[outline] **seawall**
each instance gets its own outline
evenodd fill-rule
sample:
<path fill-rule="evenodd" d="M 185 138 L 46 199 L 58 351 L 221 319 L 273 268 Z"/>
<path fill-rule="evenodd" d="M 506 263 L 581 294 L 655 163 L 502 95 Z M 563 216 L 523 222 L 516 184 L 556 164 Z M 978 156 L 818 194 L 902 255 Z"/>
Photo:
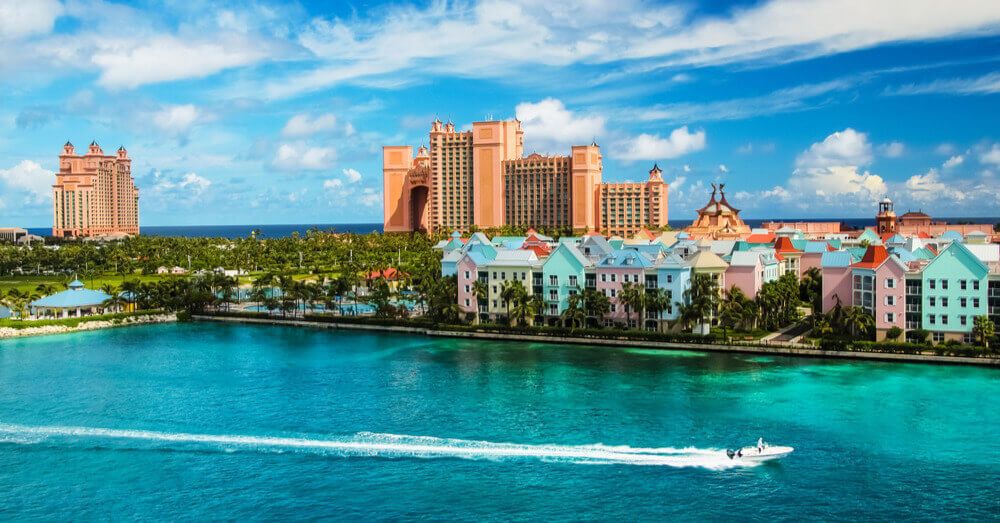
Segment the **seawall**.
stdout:
<path fill-rule="evenodd" d="M 123 318 L 118 321 L 106 320 L 90 321 L 81 323 L 75 327 L 71 327 L 63 325 L 50 325 L 17 329 L 9 327 L 0 327 L 0 339 L 68 333 L 112 328 L 161 323 L 176 322 L 177 318 L 175 313 L 163 313 Z"/>
<path fill-rule="evenodd" d="M 772 346 L 712 344 L 701 344 L 636 340 L 584 338 L 500 333 L 438 330 L 416 327 L 326 323 L 289 319 L 271 318 L 245 318 L 195 315 L 194 319 L 198 320 L 256 324 L 321 328 L 343 330 L 363 330 L 415 334 L 438 337 L 479 339 L 502 341 L 521 341 L 525 342 L 672 350 L 737 353 L 802 357 L 811 357 L 894 362 L 957 365 L 970 365 L 990 367 L 1000 367 L 1000 358 L 995 357 L 985 358 L 915 354 L 905 354 L 825 350 L 778 345 Z"/>

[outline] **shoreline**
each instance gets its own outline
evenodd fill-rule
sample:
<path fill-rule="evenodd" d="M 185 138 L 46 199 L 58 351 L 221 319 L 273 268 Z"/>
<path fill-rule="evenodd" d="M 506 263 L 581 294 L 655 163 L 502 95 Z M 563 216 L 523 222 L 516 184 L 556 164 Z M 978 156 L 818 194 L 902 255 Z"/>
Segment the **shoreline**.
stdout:
<path fill-rule="evenodd" d="M 1000 357 L 980 358 L 969 357 L 847 351 L 834 351 L 783 346 L 732 345 L 724 344 L 705 344 L 635 340 L 587 338 L 484 332 L 438 330 L 420 327 L 391 326 L 328 322 L 318 322 L 294 319 L 225 317 L 208 315 L 194 315 L 192 319 L 200 321 L 213 321 L 267 325 L 322 328 L 328 329 L 376 331 L 424 335 L 432 337 L 480 339 L 499 341 L 513 341 L 556 344 L 601 346 L 668 350 L 676 350 L 819 358 L 846 359 L 903 363 L 916 363 L 946 365 L 967 365 L 1000 368 Z"/>
<path fill-rule="evenodd" d="M 83 322 L 74 327 L 70 327 L 62 325 L 50 325 L 17 329 L 9 327 L 0 327 L 0 340 L 7 339 L 72 333 L 113 328 L 166 323 L 177 322 L 177 313 L 165 313 L 163 314 L 151 314 L 126 318 L 117 321 L 113 320 L 102 320 Z"/>

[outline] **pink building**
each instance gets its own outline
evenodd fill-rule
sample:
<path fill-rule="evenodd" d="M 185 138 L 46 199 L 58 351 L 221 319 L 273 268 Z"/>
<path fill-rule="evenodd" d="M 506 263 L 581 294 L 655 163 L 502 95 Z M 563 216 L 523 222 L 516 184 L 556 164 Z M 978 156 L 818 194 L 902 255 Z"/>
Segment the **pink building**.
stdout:
<path fill-rule="evenodd" d="M 752 251 L 738 251 L 733 253 L 725 273 L 726 291 L 737 286 L 749 299 L 754 299 L 761 289 L 764 283 L 778 279 L 778 262 L 771 252 L 754 250 Z"/>
<path fill-rule="evenodd" d="M 884 339 L 886 331 L 892 327 L 905 328 L 905 279 L 906 267 L 894 256 L 889 255 L 885 247 L 881 245 L 870 245 L 861 260 L 851 265 L 852 273 L 852 304 L 866 309 L 874 316 L 877 339 Z"/>
<path fill-rule="evenodd" d="M 123 146 L 119 148 L 115 156 L 105 155 L 96 141 L 91 143 L 86 154 L 82 156 L 75 154 L 74 146 L 68 141 L 63 148 L 63 153 L 59 155 L 59 170 L 56 174 L 56 182 L 53 186 L 53 237 L 75 237 L 139 233 L 138 192 L 130 172 L 131 160 Z"/>
<path fill-rule="evenodd" d="M 852 274 L 851 265 L 853 261 L 849 252 L 845 251 L 825 252 L 821 259 L 822 281 L 822 312 L 826 313 L 833 309 L 839 301 L 843 307 L 852 305 Z"/>
<path fill-rule="evenodd" d="M 605 316 L 605 324 L 618 323 L 623 323 L 627 321 L 626 308 L 620 300 L 623 284 L 629 283 L 638 285 L 645 289 L 645 269 L 654 266 L 652 262 L 645 256 L 634 250 L 615 250 L 595 265 L 596 285 L 597 291 L 605 294 L 611 302 L 611 311 Z M 634 326 L 641 325 L 641 311 L 634 310 L 629 313 Z"/>

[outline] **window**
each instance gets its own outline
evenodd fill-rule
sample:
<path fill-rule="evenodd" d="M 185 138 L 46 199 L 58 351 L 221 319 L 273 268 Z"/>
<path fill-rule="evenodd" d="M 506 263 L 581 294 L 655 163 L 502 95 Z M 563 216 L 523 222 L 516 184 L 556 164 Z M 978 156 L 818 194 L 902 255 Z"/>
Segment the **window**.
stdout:
<path fill-rule="evenodd" d="M 894 321 L 894 314 L 892 313 L 886 313 L 885 316 L 885 321 L 888 323 L 893 323 Z"/>
<path fill-rule="evenodd" d="M 497 300 L 492 300 L 492 304 L 493 308 L 496 308 L 497 306 Z"/>
<path fill-rule="evenodd" d="M 930 279 L 928 283 L 930 289 L 934 289 L 936 288 L 936 284 L 935 280 L 931 279 Z"/>
<path fill-rule="evenodd" d="M 965 297 L 961 298 L 960 299 L 960 307 L 964 308 L 967 307 L 967 298 L 963 298 Z"/>
<path fill-rule="evenodd" d="M 506 276 L 505 272 L 501 272 L 500 275 L 500 279 L 502 280 L 506 280 Z"/>
<path fill-rule="evenodd" d="M 942 290 L 947 290 L 948 288 L 948 280 L 946 279 L 942 279 L 941 282 L 941 286 Z"/>
<path fill-rule="evenodd" d="M 550 290 L 549 297 L 550 300 L 557 300 L 558 298 L 558 292 L 555 290 Z"/>
<path fill-rule="evenodd" d="M 941 318 L 941 324 L 943 325 L 947 325 L 948 323 L 948 316 L 946 315 L 942 315 Z"/>
<path fill-rule="evenodd" d="M 610 305 L 610 311 L 613 312 L 617 312 L 617 304 L 614 304 L 614 303 Z"/>
<path fill-rule="evenodd" d="M 614 298 L 617 297 L 616 294 L 616 289 L 610 289 L 610 297 Z"/>
<path fill-rule="evenodd" d="M 928 316 L 928 320 L 929 324 L 934 325 L 936 322 L 936 315 L 931 314 L 931 315 Z"/>
<path fill-rule="evenodd" d="M 469 299 L 465 299 L 464 302 L 465 302 L 465 306 L 470 306 L 470 301 Z"/>
<path fill-rule="evenodd" d="M 887 288 L 891 289 L 896 287 L 895 282 L 895 280 L 891 278 L 887 278 L 885 281 L 885 288 Z"/>
<path fill-rule="evenodd" d="M 494 271 L 492 274 L 492 278 L 495 279 L 497 279 L 497 272 Z"/>
<path fill-rule="evenodd" d="M 973 290 L 979 290 L 979 281 L 977 280 L 973 280 Z"/>
<path fill-rule="evenodd" d="M 936 304 L 936 298 L 934 297 L 929 297 L 929 306 L 935 306 Z"/>
<path fill-rule="evenodd" d="M 602 282 L 606 282 L 607 280 L 607 274 L 601 274 L 601 280 Z"/>
<path fill-rule="evenodd" d="M 570 276 L 569 277 L 569 285 L 573 287 L 577 286 L 577 276 L 573 275 L 572 275 Z"/>
<path fill-rule="evenodd" d="M 941 306 L 944 307 L 948 307 L 948 298 L 946 297 L 942 297 L 941 300 Z"/>
<path fill-rule="evenodd" d="M 556 275 L 551 275 L 550 278 L 550 285 L 555 286 L 559 285 L 558 284 L 558 276 Z"/>
<path fill-rule="evenodd" d="M 471 289 L 469 285 L 466 285 L 465 288 L 465 292 L 467 293 L 471 292 Z"/>
<path fill-rule="evenodd" d="M 470 273 L 469 271 L 465 271 L 464 273 L 464 277 L 465 279 L 469 279 L 470 277 Z"/>
<path fill-rule="evenodd" d="M 933 332 L 932 335 L 932 341 L 936 343 L 938 343 L 944 341 L 944 333 L 940 332 Z"/>
<path fill-rule="evenodd" d="M 672 275 L 668 274 L 667 277 L 667 284 L 672 283 Z"/>
<path fill-rule="evenodd" d="M 972 299 L 973 307 L 975 308 L 979 308 L 980 299 L 978 298 L 974 298 Z"/>
<path fill-rule="evenodd" d="M 962 290 L 966 290 L 967 286 L 967 284 L 966 280 L 962 279 L 964 280 L 959 280 L 960 289 Z"/>
<path fill-rule="evenodd" d="M 960 325 L 965 326 L 967 323 L 967 316 L 965 315 L 959 315 Z"/>
<path fill-rule="evenodd" d="M 523 272 L 521 274 L 521 280 L 526 281 L 526 274 L 527 273 Z"/>
<path fill-rule="evenodd" d="M 895 297 L 890 295 L 885 297 L 885 305 L 889 306 L 893 306 L 895 303 L 894 299 Z"/>
<path fill-rule="evenodd" d="M 610 276 L 611 283 L 612 282 L 616 282 L 616 274 L 612 273 Z"/>

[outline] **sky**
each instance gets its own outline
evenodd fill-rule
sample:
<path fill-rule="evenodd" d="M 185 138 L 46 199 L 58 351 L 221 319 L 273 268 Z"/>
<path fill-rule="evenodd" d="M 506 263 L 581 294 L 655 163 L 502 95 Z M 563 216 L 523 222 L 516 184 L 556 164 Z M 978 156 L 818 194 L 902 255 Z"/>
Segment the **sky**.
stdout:
<path fill-rule="evenodd" d="M 475 120 L 519 118 L 525 131 L 525 151 L 568 155 L 570 145 L 598 142 L 604 157 L 604 181 L 642 181 L 656 162 L 669 184 L 670 219 L 685 219 L 708 200 L 711 183 L 726 183 L 727 199 L 749 218 L 871 217 L 882 196 L 893 198 L 897 212 L 920 209 L 934 216 L 998 216 L 1000 161 L 1000 3 L 994 0 L 793 0 L 648 2 L 636 0 L 491 0 L 456 2 L 321 2 L 152 0 L 128 3 L 99 0 L 0 0 L 0 226 L 51 227 L 51 188 L 62 145 L 69 139 L 82 151 L 94 139 L 109 153 L 125 145 L 140 192 L 141 225 L 162 225 L 382 222 L 380 146 L 427 144 L 429 124 L 438 117 L 466 130 Z"/>

